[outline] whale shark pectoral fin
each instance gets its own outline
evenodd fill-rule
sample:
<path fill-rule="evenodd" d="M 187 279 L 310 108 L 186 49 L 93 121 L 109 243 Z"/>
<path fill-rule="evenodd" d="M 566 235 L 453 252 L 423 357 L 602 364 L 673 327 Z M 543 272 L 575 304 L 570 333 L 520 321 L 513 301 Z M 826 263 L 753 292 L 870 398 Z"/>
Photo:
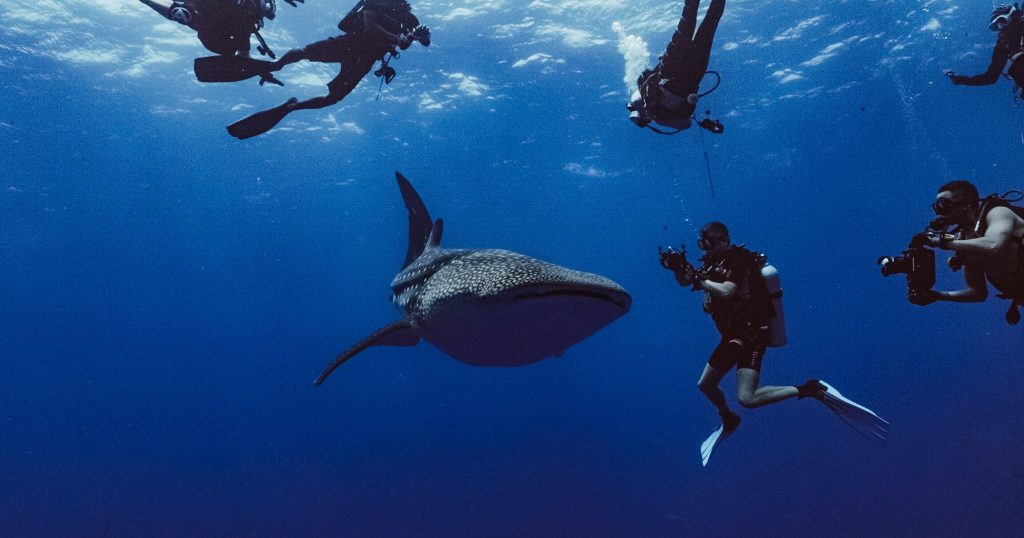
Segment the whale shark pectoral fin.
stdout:
<path fill-rule="evenodd" d="M 367 348 L 374 346 L 414 346 L 418 344 L 420 338 L 410 318 L 403 318 L 381 328 L 340 354 L 327 367 L 313 383 L 318 386 L 337 368 L 346 361 Z"/>

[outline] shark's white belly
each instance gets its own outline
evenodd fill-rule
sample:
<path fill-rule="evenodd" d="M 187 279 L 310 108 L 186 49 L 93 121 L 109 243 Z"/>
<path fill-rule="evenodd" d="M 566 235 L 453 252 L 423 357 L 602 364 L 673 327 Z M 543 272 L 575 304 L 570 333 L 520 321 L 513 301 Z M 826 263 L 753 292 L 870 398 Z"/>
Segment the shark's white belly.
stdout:
<path fill-rule="evenodd" d="M 548 294 L 534 297 L 483 299 L 468 297 L 456 298 L 434 307 L 428 316 L 418 319 L 417 323 L 422 337 L 460 362 L 476 366 L 518 366 L 530 364 L 551 356 L 559 356 L 569 347 L 583 340 L 624 314 L 629 308 L 604 298 L 569 294 Z"/>

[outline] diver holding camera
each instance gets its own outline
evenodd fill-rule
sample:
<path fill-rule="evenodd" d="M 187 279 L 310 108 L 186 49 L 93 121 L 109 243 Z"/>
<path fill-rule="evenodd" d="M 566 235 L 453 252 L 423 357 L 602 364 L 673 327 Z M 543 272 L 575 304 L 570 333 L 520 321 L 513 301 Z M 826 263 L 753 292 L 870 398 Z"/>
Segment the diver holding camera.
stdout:
<path fill-rule="evenodd" d="M 904 256 L 894 258 L 886 257 L 879 260 L 884 276 L 906 272 L 910 288 L 909 299 L 913 304 L 924 306 L 940 301 L 968 303 L 984 301 L 988 295 L 986 280 L 1000 292 L 998 297 L 1012 301 L 1005 319 L 1013 326 L 1022 319 L 1018 307 L 1024 304 L 1024 209 L 1011 204 L 1022 199 L 1020 191 L 1010 191 L 1000 196 L 994 194 L 981 199 L 974 184 L 964 180 L 955 180 L 940 187 L 932 207 L 937 216 L 930 225 L 927 232 L 916 234 Z M 952 271 L 963 269 L 966 289 L 951 291 L 934 291 L 934 252 L 928 249 L 950 250 L 955 253 L 947 262 Z"/>
<path fill-rule="evenodd" d="M 799 386 L 759 386 L 762 361 L 766 348 L 785 346 L 786 338 L 778 271 L 768 263 L 764 255 L 732 244 L 727 227 L 719 222 L 710 222 L 702 228 L 697 244 L 706 254 L 700 259 L 702 266 L 696 267 L 686 259 L 685 245 L 680 250 L 659 248 L 659 262 L 662 267 L 671 271 L 681 286 L 704 292 L 704 311 L 710 314 L 721 337 L 705 366 L 698 384 L 699 389 L 717 409 L 723 423 L 701 446 L 702 463 L 706 466 L 714 448 L 740 425 L 740 416 L 731 410 L 719 385 L 722 379 L 734 366 L 737 370 L 737 394 L 740 404 L 746 408 L 755 408 L 795 397 L 811 397 L 823 402 L 851 426 L 867 435 L 884 440 L 889 424 L 868 410 L 849 401 L 827 384 L 817 379 L 812 379 Z"/>

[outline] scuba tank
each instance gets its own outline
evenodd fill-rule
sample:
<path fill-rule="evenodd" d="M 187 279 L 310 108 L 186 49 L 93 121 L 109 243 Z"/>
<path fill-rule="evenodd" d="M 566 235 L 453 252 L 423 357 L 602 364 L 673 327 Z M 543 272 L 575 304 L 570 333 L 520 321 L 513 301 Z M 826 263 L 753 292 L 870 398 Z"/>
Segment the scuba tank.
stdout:
<path fill-rule="evenodd" d="M 347 34 L 356 33 L 362 30 L 362 20 L 361 15 L 365 8 L 365 0 L 359 0 L 341 20 L 338 24 L 339 29 Z"/>
<path fill-rule="evenodd" d="M 762 253 L 749 250 L 743 244 L 732 247 L 748 255 L 754 267 L 759 273 L 750 272 L 747 277 L 747 283 L 750 293 L 750 306 L 756 314 L 755 318 L 758 324 L 763 330 L 765 347 L 784 347 L 787 343 L 787 337 L 782 298 L 783 294 L 778 270 L 774 266 L 767 262 L 767 256 Z M 705 312 L 711 313 L 709 302 L 705 301 Z"/>
<path fill-rule="evenodd" d="M 786 327 L 782 302 L 782 291 L 778 270 L 772 265 L 767 263 L 761 268 L 760 273 L 768 292 L 775 315 L 768 320 L 766 334 L 766 347 L 781 347 L 786 345 L 787 341 Z"/>

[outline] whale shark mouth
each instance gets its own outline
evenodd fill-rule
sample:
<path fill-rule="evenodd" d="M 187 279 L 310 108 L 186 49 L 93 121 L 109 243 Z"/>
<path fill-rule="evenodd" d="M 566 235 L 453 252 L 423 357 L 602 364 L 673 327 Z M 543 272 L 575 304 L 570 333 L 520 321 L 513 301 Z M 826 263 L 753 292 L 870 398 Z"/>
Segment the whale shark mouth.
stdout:
<path fill-rule="evenodd" d="M 628 310 L 631 304 L 631 299 L 627 294 L 616 291 L 602 291 L 591 289 L 562 289 L 533 290 L 522 292 L 513 297 L 513 301 L 524 301 L 539 300 L 555 298 L 569 298 L 592 299 L 612 303 L 616 305 L 624 311 Z"/>

